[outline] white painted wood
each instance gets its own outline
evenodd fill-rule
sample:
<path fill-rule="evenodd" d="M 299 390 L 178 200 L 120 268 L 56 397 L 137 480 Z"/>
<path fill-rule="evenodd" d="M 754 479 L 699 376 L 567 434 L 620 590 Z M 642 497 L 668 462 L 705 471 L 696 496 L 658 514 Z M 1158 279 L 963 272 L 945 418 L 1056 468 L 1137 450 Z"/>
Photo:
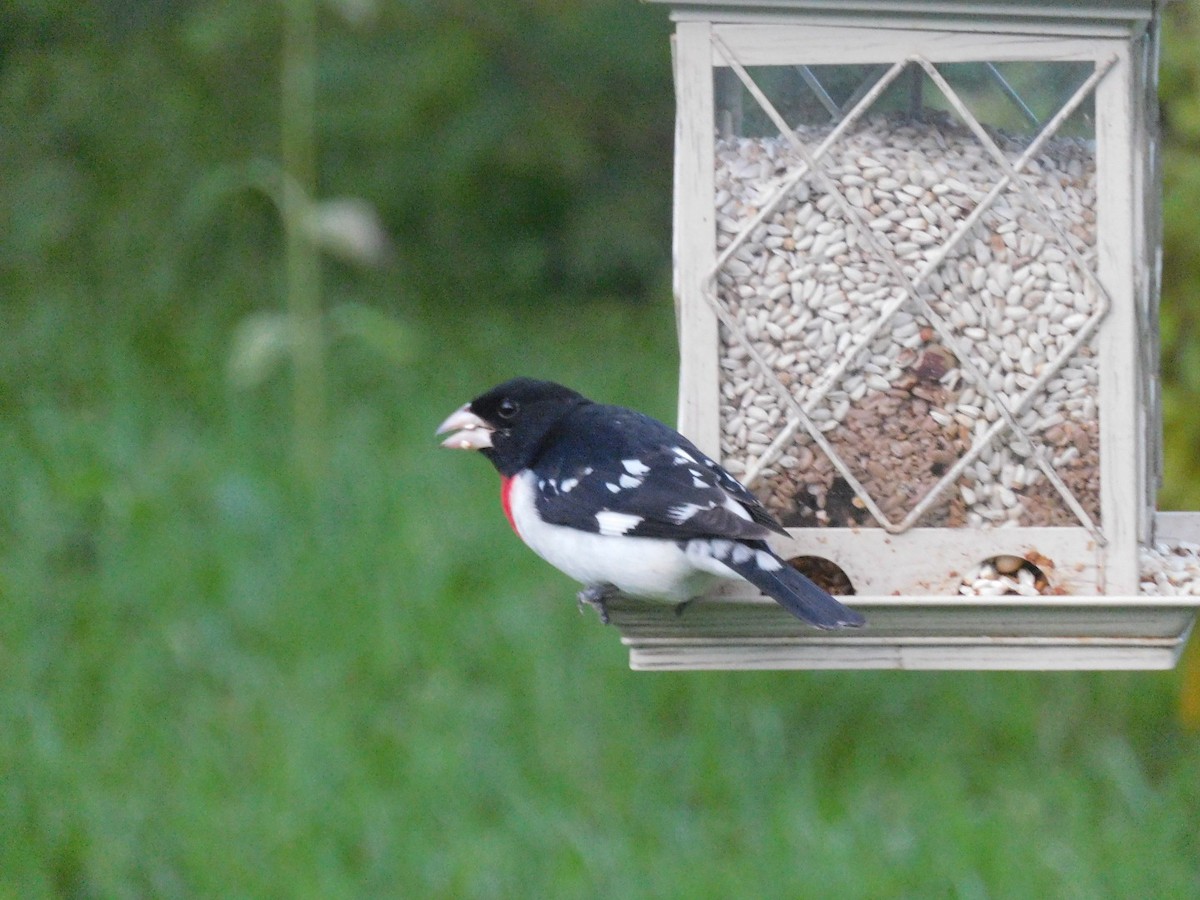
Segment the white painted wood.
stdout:
<path fill-rule="evenodd" d="M 625 639 L 693 641 L 735 640 L 771 644 L 783 641 L 860 642 L 875 643 L 888 640 L 999 639 L 1034 642 L 1085 636 L 1091 639 L 1163 639 L 1176 636 L 1186 628 L 1200 603 L 1200 597 L 1177 596 L 1088 597 L 1022 596 L 984 597 L 870 596 L 843 598 L 847 604 L 864 613 L 869 621 L 865 628 L 822 633 L 802 623 L 772 601 L 760 596 L 733 598 L 714 596 L 696 601 L 680 614 L 669 604 L 620 599 L 609 604 L 610 613 Z"/>
<path fill-rule="evenodd" d="M 622 601 L 610 607 L 610 613 L 630 651 L 632 668 L 713 669 L 829 668 L 996 669 L 1170 668 L 1189 635 L 1200 597 L 976 598 L 854 597 L 854 606 L 869 616 L 866 629 L 824 633 L 804 626 L 769 601 L 742 603 L 713 600 L 693 604 L 679 617 L 667 606 Z"/>
<path fill-rule="evenodd" d="M 1175 667 L 1184 646 L 1182 640 L 1158 642 L 1131 642 L 1114 646 L 1084 642 L 1045 646 L 981 644 L 946 646 L 897 644 L 873 647 L 851 645 L 823 646 L 796 646 L 768 649 L 731 644 L 702 648 L 678 647 L 630 647 L 630 668 L 637 671 L 877 669 L 926 670 L 1060 671 L 1069 670 L 1163 670 Z"/>
<path fill-rule="evenodd" d="M 844 570 L 859 594 L 893 593 L 931 595 L 956 594 L 965 574 L 985 561 L 1002 554 L 1037 560 L 1052 586 L 1075 594 L 1099 592 L 1099 551 L 1092 536 L 1083 528 L 1050 527 L 977 529 L 921 528 L 894 535 L 877 528 L 827 528 L 789 529 L 790 540 L 772 540 L 774 549 L 786 558 L 809 555 L 829 559 Z"/>
<path fill-rule="evenodd" d="M 715 264 L 714 157 L 714 111 L 711 30 L 707 22 L 678 24 L 674 41 L 674 63 L 677 107 L 675 140 L 674 267 L 677 318 L 680 347 L 679 422 L 686 434 L 707 454 L 719 458 L 719 410 L 718 323 L 715 315 L 702 296 L 703 279 Z"/>
<path fill-rule="evenodd" d="M 699 21 L 727 23 L 755 23 L 771 25 L 790 25 L 800 21 L 810 26 L 829 26 L 860 30 L 885 30 L 922 28 L 940 31 L 1019 35 L 1038 38 L 1050 37 L 1115 39 L 1128 40 L 1145 26 L 1141 20 L 999 17 L 982 22 L 978 18 L 941 16 L 874 16 L 836 11 L 806 11 L 801 14 L 771 6 L 770 11 L 722 10 L 718 13 L 708 9 L 686 7 L 673 10 L 670 17 L 676 22 Z"/>
<path fill-rule="evenodd" d="M 848 2 L 844 0 L 818 0 L 814 2 L 796 2 L 792 0 L 733 0 L 702 0 L 680 4 L 665 0 L 649 1 L 672 3 L 674 20 L 702 19 L 717 22 L 741 21 L 782 22 L 801 20 L 809 24 L 833 24 L 877 30 L 918 27 L 928 29 L 991 33 L 1020 33 L 1038 36 L 1054 34 L 1129 38 L 1143 28 L 1155 15 L 1154 0 L 1140 0 L 1127 4 L 1067 3 L 976 3 L 953 0 L 938 2 Z"/>
<path fill-rule="evenodd" d="M 1154 537 L 1156 541 L 1175 542 L 1188 542 L 1200 545 L 1200 514 L 1192 512 L 1176 511 L 1159 511 L 1154 518 Z"/>
<path fill-rule="evenodd" d="M 1075 2 L 1041 2 L 1037 0 L 1011 0 L 1007 2 L 981 2 L 977 0 L 862 0 L 686 0 L 689 7 L 710 7 L 706 15 L 715 16 L 743 8 L 758 10 L 765 8 L 789 9 L 809 15 L 815 11 L 830 10 L 861 12 L 885 18 L 894 17 L 904 19 L 919 17 L 968 17 L 992 20 L 1008 17 L 1075 18 L 1121 20 L 1146 20 L 1153 14 L 1154 0 L 1112 0 L 1105 2 L 1082 0 Z M 678 0 L 648 0 L 648 2 L 678 4 Z"/>
<path fill-rule="evenodd" d="M 1111 307 L 1097 334 L 1100 375 L 1098 391 L 1100 448 L 1100 485 L 1101 527 L 1107 539 L 1102 592 L 1114 594 L 1136 594 L 1138 584 L 1138 540 L 1145 502 L 1144 434 L 1140 429 L 1144 422 L 1140 411 L 1144 375 L 1140 363 L 1135 264 L 1141 230 L 1135 223 L 1145 212 L 1135 190 L 1133 147 L 1135 123 L 1134 75 L 1129 44 L 1119 44 L 1113 48 L 1119 60 L 1096 89 L 1097 273 L 1110 296 Z"/>
<path fill-rule="evenodd" d="M 1004 34 L 989 34 L 898 29 L 879 31 L 861 28 L 783 24 L 716 24 L 713 28 L 744 66 L 786 65 L 801 62 L 812 65 L 889 63 L 918 53 L 935 63 L 984 61 L 997 62 L 1051 60 L 1069 61 L 1094 60 L 1102 55 L 1104 49 L 1096 40 Z M 713 65 L 726 65 L 720 53 L 713 53 Z"/>
<path fill-rule="evenodd" d="M 869 618 L 864 629 L 821 632 L 802 624 L 768 599 L 746 590 L 722 593 L 690 605 L 680 616 L 670 606 L 618 598 L 609 606 L 613 621 L 630 650 L 631 666 L 636 669 L 774 669 L 863 668 L 960 669 L 1074 669 L 1169 668 L 1174 664 L 1192 629 L 1200 603 L 1196 596 L 1102 595 L 972 597 L 913 595 L 854 596 L 845 600 Z M 1155 526 L 1161 539 L 1200 541 L 1200 513 L 1158 513 Z"/>
<path fill-rule="evenodd" d="M 1138 489 L 1143 499 L 1138 526 L 1138 541 L 1148 544 L 1153 538 L 1154 496 L 1161 483 L 1163 449 L 1159 378 L 1161 369 L 1158 312 L 1161 277 L 1162 218 L 1162 184 L 1158 156 L 1159 127 L 1157 94 L 1159 51 L 1159 23 L 1156 19 L 1132 46 L 1134 122 L 1132 149 L 1134 157 L 1134 197 L 1142 209 L 1133 222 L 1137 233 L 1137 251 L 1135 255 L 1135 301 L 1139 335 L 1138 350 L 1141 384 L 1138 433 L 1144 436 L 1141 482 Z"/>

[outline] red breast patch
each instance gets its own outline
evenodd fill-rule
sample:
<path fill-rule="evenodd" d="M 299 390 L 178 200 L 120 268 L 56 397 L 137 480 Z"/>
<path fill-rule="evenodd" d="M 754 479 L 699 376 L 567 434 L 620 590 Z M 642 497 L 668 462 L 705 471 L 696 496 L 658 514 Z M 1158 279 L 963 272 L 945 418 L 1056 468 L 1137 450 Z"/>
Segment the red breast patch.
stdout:
<path fill-rule="evenodd" d="M 510 525 L 515 533 L 520 534 L 514 520 L 511 508 L 511 491 L 514 479 L 512 477 L 502 476 L 501 481 L 501 500 L 504 513 Z"/>

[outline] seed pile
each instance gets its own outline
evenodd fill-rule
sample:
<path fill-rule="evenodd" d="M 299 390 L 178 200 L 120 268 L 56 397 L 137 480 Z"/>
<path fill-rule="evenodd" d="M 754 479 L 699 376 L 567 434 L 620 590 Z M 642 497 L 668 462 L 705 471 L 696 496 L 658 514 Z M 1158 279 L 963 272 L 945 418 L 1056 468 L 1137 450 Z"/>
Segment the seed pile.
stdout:
<path fill-rule="evenodd" d="M 1159 541 L 1152 547 L 1143 547 L 1141 551 L 1141 594 L 1161 596 L 1200 595 L 1200 545 L 1189 542 L 1168 543 Z"/>
<path fill-rule="evenodd" d="M 1169 596 L 1200 595 L 1200 545 L 1188 542 L 1169 543 L 1159 541 L 1151 547 L 1142 547 L 1140 555 L 1140 595 Z M 1000 557 L 983 564 L 967 575 L 959 589 L 959 594 L 965 596 L 1034 595 L 1057 593 L 1044 578 L 1039 576 L 1035 569 L 1016 557 Z"/>
<path fill-rule="evenodd" d="M 1047 580 L 1032 567 L 1019 564 L 1012 567 L 1007 567 L 994 561 L 988 561 L 966 575 L 958 593 L 964 596 L 992 596 L 1013 595 L 1032 596 L 1054 593 Z"/>
<path fill-rule="evenodd" d="M 797 402 L 803 405 L 826 373 L 851 352 L 856 356 L 809 414 L 888 518 L 901 519 L 1000 416 L 999 403 L 1014 412 L 1035 381 L 1064 354 L 1070 341 L 1097 310 L 1098 297 L 1068 249 L 1094 266 L 1095 190 L 1093 145 L 1077 138 L 1051 138 L 1024 171 L 1024 178 L 1049 213 L 1010 185 L 928 278 L 922 295 L 951 332 L 951 341 L 938 334 L 926 313 L 909 297 L 869 344 L 854 353 L 855 342 L 904 291 L 898 277 L 869 241 L 868 231 L 893 255 L 905 279 L 914 278 L 1003 175 L 973 134 L 943 118 L 914 121 L 881 116 L 866 120 L 831 149 L 821 166 L 868 224 L 857 226 L 811 176 L 797 185 L 736 251 L 717 276 L 717 296 L 745 340 Z M 919 524 L 928 526 L 1073 525 L 1078 521 L 1023 448 L 1007 432 L 991 442 Z M 1016 417 L 1090 515 L 1098 521 L 1097 365 L 1090 341 L 1077 348 Z M 875 524 L 862 502 L 802 428 L 760 472 L 753 489 L 786 526 Z M 760 460 L 786 423 L 787 407 L 738 334 L 721 327 L 722 454 L 731 471 L 741 475 Z M 721 139 L 715 148 L 718 249 L 727 248 L 802 161 L 784 137 Z M 1012 161 L 1024 146 L 1002 135 L 995 138 Z M 825 131 L 800 129 L 801 141 L 815 148 Z M 977 368 L 983 382 L 974 381 L 966 362 Z"/>

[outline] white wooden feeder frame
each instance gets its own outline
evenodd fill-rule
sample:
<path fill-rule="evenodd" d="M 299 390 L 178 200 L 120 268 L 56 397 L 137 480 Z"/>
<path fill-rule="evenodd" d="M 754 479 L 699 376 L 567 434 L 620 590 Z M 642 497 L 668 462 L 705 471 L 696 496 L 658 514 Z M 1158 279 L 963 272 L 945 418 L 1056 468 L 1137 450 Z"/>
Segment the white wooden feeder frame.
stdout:
<path fill-rule="evenodd" d="M 1159 4 L 1150 0 L 1090 0 L 1080 3 L 883 0 L 650 0 L 671 3 L 676 94 L 675 287 L 681 358 L 679 428 L 716 459 L 721 455 L 719 334 L 723 313 L 714 285 L 717 272 L 736 244 L 718 252 L 714 204 L 715 70 L 732 70 L 788 138 L 793 132 L 758 91 L 746 67 L 872 64 L 888 70 L 874 88 L 848 100 L 831 137 L 815 151 L 790 138 L 806 163 L 789 182 L 821 178 L 819 156 L 904 67 L 920 66 L 996 159 L 1004 177 L 991 196 L 1010 186 L 1025 190 L 1020 169 L 1086 95 L 1095 97 L 1096 267 L 1082 266 L 1098 301 L 1070 347 L 1039 380 L 1039 386 L 1094 332 L 1099 366 L 1100 525 L 1063 494 L 1080 527 L 914 528 L 924 505 L 899 522 L 871 509 L 883 527 L 795 528 L 774 546 L 784 556 L 815 555 L 835 561 L 858 589 L 847 601 L 869 617 L 866 629 L 818 633 L 748 587 L 725 589 L 677 615 L 670 608 L 621 599 L 609 607 L 636 669 L 910 668 L 915 669 L 1072 669 L 1167 668 L 1175 664 L 1190 631 L 1200 598 L 1139 595 L 1140 548 L 1155 539 L 1200 541 L 1200 513 L 1155 513 L 1153 497 L 1160 470 L 1157 337 L 1159 230 L 1156 97 Z M 1090 62 L 1092 74 L 1015 163 L 1006 160 L 936 68 L 945 63 L 1023 62 Z M 964 572 L 1001 554 L 1039 561 L 1063 596 L 957 596 Z M 801 405 L 788 395 L 788 425 L 776 444 L 803 428 L 828 455 L 834 453 L 808 417 L 816 400 Z M 994 435 L 1019 434 L 1017 408 L 995 422 Z M 910 296 L 917 299 L 921 279 L 938 266 L 931 261 L 916 278 L 902 277 Z M 929 321 L 952 346 L 953 334 L 930 313 Z M 987 205 L 984 201 L 958 234 L 964 235 Z"/>

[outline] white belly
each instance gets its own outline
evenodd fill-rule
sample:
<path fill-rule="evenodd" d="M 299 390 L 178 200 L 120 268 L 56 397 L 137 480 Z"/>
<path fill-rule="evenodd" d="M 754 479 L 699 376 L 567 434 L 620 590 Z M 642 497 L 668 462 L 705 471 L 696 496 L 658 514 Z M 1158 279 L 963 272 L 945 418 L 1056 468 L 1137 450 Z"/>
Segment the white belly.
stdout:
<path fill-rule="evenodd" d="M 545 560 L 570 577 L 586 585 L 612 584 L 628 595 L 648 599 L 658 599 L 676 603 L 693 598 L 704 591 L 714 580 L 715 574 L 697 569 L 689 555 L 674 541 L 652 538 L 627 538 L 588 532 L 544 522 L 536 514 L 533 473 L 525 472 L 513 479 L 509 495 L 510 509 L 514 526 L 525 543 Z"/>

